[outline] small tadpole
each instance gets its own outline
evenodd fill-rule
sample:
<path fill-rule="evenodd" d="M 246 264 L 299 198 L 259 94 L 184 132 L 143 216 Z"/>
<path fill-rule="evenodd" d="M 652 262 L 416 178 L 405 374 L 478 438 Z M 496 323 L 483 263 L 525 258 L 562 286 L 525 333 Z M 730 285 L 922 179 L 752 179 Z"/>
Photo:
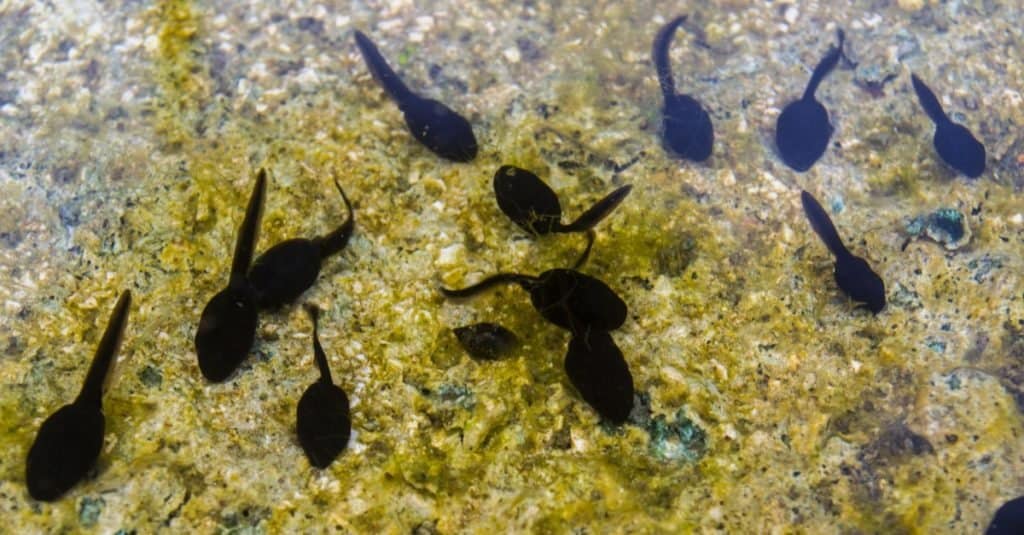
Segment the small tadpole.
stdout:
<path fill-rule="evenodd" d="M 943 161 L 951 167 L 970 178 L 977 178 L 983 173 L 985 168 L 986 152 L 983 144 L 975 138 L 969 129 L 962 125 L 952 121 L 944 111 L 935 95 L 916 75 L 911 74 L 912 84 L 922 107 L 936 127 L 933 139 L 933 144 L 937 152 Z"/>
<path fill-rule="evenodd" d="M 626 422 L 633 407 L 634 399 L 634 388 L 632 375 L 622 353 L 608 332 L 600 329 L 588 329 L 571 337 L 565 359 L 564 366 L 568 377 L 583 399 L 604 418 L 617 425 Z"/>
<path fill-rule="evenodd" d="M 351 422 L 349 401 L 344 391 L 333 383 L 327 359 L 318 337 L 318 327 L 319 309 L 312 305 L 305 305 L 313 324 L 313 345 L 315 361 L 320 373 L 320 378 L 306 389 L 299 401 L 296 414 L 296 426 L 299 442 L 312 466 L 322 469 L 328 467 L 333 461 L 346 447 L 351 434 Z"/>
<path fill-rule="evenodd" d="M 501 284 L 516 284 L 529 293 L 533 307 L 548 321 L 559 327 L 577 334 L 588 328 L 610 331 L 618 328 L 624 323 L 627 315 L 627 307 L 621 298 L 603 281 L 577 271 L 578 267 L 586 260 L 592 244 L 591 240 L 582 256 L 571 269 L 558 268 L 545 271 L 538 276 L 533 276 L 515 273 L 499 273 L 463 289 L 441 288 L 442 293 L 449 298 L 467 298 Z"/>
<path fill-rule="evenodd" d="M 690 95 L 676 93 L 675 86 L 669 61 L 669 48 L 676 29 L 686 20 L 686 16 L 680 16 L 667 23 L 658 33 L 653 44 L 652 54 L 664 101 L 662 129 L 663 143 L 667 150 L 689 160 L 701 162 L 707 159 L 712 151 L 714 137 L 712 123 L 707 112 L 697 100 Z"/>
<path fill-rule="evenodd" d="M 422 97 L 411 91 L 391 68 L 372 41 L 361 31 L 356 30 L 354 35 L 358 47 L 371 73 L 385 91 L 396 103 L 403 114 L 410 133 L 422 144 L 437 155 L 455 162 L 467 162 L 474 159 L 478 151 L 478 145 L 471 126 L 465 118 L 438 101 Z"/>
<path fill-rule="evenodd" d="M 542 235 L 552 233 L 568 233 L 589 231 L 612 212 L 629 195 L 632 185 L 621 186 L 596 202 L 574 221 L 568 224 L 561 223 L 562 211 L 559 200 L 555 192 L 534 173 L 511 165 L 504 165 L 494 174 L 493 187 L 499 208 L 515 223 L 526 231 L 534 235 Z"/>
<path fill-rule="evenodd" d="M 1019 535 L 1024 532 L 1024 495 L 1010 500 L 1003 504 L 997 511 L 985 532 L 985 535 Z"/>
<path fill-rule="evenodd" d="M 201 315 L 194 340 L 199 367 L 205 378 L 213 382 L 221 382 L 227 379 L 246 357 L 254 342 L 258 316 L 256 298 L 247 276 L 257 239 L 266 187 L 266 171 L 260 168 L 237 238 L 228 286 L 216 294 L 206 305 Z"/>
<path fill-rule="evenodd" d="M 518 339 L 513 332 L 501 325 L 493 323 L 483 322 L 455 328 L 453 331 L 460 344 L 473 359 L 480 360 L 497 360 L 511 351 L 518 343 Z"/>
<path fill-rule="evenodd" d="M 788 104 L 777 119 L 776 130 L 776 145 L 783 160 L 789 167 L 799 172 L 807 171 L 824 154 L 833 131 L 827 110 L 814 96 L 819 84 L 835 67 L 842 54 L 845 36 L 843 30 L 838 30 L 838 44 L 832 47 L 816 67 L 802 97 Z"/>
<path fill-rule="evenodd" d="M 84 477 L 95 464 L 103 445 L 105 419 L 102 410 L 102 400 L 103 390 L 119 348 L 128 318 L 132 294 L 126 289 L 119 297 L 94 356 L 79 394 L 73 402 L 62 407 L 48 417 L 41 426 L 29 450 L 26 462 L 26 482 L 29 493 L 36 500 L 53 501 L 60 497 Z"/>
<path fill-rule="evenodd" d="M 348 243 L 353 233 L 354 225 L 354 212 L 351 204 L 336 178 L 334 182 L 347 208 L 347 218 L 341 225 L 326 235 L 310 239 L 300 238 L 290 239 L 276 244 L 257 257 L 248 273 L 248 278 L 259 309 L 272 309 L 293 302 L 315 283 L 320 271 L 324 260 L 342 250 Z"/>
<path fill-rule="evenodd" d="M 801 198 L 805 213 L 812 227 L 835 257 L 835 279 L 840 289 L 856 302 L 864 303 L 867 308 L 876 314 L 884 308 L 886 303 L 884 283 L 863 258 L 854 255 L 845 247 L 834 225 L 821 205 L 808 191 L 802 191 Z"/>

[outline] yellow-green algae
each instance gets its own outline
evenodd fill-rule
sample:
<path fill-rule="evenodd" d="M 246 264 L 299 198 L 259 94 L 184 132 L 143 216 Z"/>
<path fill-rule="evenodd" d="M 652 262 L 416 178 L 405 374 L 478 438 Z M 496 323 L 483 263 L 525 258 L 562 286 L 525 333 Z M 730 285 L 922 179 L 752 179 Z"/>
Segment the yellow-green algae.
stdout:
<path fill-rule="evenodd" d="M 1020 416 L 1006 392 L 983 377 L 968 383 L 998 404 L 981 423 L 973 421 L 982 402 L 965 397 L 952 410 L 978 440 L 963 435 L 951 446 L 929 432 L 928 397 L 944 386 L 933 375 L 954 372 L 956 360 L 930 354 L 921 342 L 938 322 L 969 318 L 978 332 L 1000 332 L 1003 321 L 1021 314 L 1019 297 L 1005 314 L 985 300 L 985 291 L 925 242 L 896 255 L 903 236 L 850 206 L 837 221 L 886 276 L 915 289 L 924 306 L 918 311 L 891 306 L 879 318 L 853 312 L 834 287 L 828 254 L 805 227 L 791 188 L 772 198 L 757 137 L 728 121 L 719 138 L 744 140 L 717 154 L 736 175 L 732 189 L 706 183 L 702 172 L 662 154 L 650 129 L 643 160 L 616 179 L 637 184 L 627 201 L 601 225 L 593 256 L 583 270 L 608 281 L 630 305 L 630 320 L 614 335 L 657 415 L 684 411 L 708 433 L 708 452 L 695 463 L 666 462 L 650 455 L 647 435 L 633 425 L 609 431 L 573 392 L 560 369 L 567 334 L 538 320 L 524 292 L 511 286 L 456 304 L 442 300 L 437 284 L 463 285 L 496 271 L 536 272 L 572 263 L 584 245 L 577 235 L 526 241 L 491 201 L 490 176 L 502 162 L 522 165 L 554 179 L 568 218 L 613 187 L 608 170 L 565 172 L 547 158 L 543 129 L 579 133 L 580 144 L 565 143 L 558 152 L 588 163 L 633 154 L 599 134 L 622 119 L 601 94 L 655 105 L 656 87 L 645 66 L 633 68 L 637 87 L 606 85 L 597 72 L 621 67 L 617 59 L 598 63 L 590 75 L 557 91 L 560 110 L 551 120 L 529 115 L 512 125 L 484 117 L 488 147 L 473 166 L 439 165 L 400 128 L 400 115 L 365 77 L 334 94 L 288 95 L 265 112 L 236 113 L 209 100 L 201 49 L 204 12 L 187 2 L 164 2 L 153 11 L 162 28 L 153 75 L 163 94 L 153 125 L 167 150 L 186 163 L 148 169 L 147 180 L 184 175 L 124 213 L 123 235 L 137 237 L 102 254 L 107 228 L 87 222 L 75 237 L 94 261 L 81 281 L 65 274 L 54 284 L 71 290 L 52 317 L 35 317 L 28 349 L 51 351 L 61 377 L 30 381 L 31 419 L 6 389 L 0 421 L 24 423 L 5 437 L 4 477 L 20 485 L 20 459 L 44 412 L 73 396 L 106 310 L 119 288 L 135 283 L 148 289 L 133 311 L 120 374 L 105 401 L 110 426 L 98 477 L 79 486 L 59 503 L 19 511 L 20 522 L 73 531 L 82 498 L 125 487 L 119 501 L 106 494 L 100 526 L 115 514 L 125 528 L 147 529 L 170 517 L 172 527 L 206 532 L 251 524 L 273 533 L 339 525 L 350 532 L 403 531 L 431 524 L 441 533 L 492 530 L 565 531 L 576 526 L 647 532 L 705 529 L 823 531 L 930 531 L 940 529 L 958 503 L 974 518 L 984 519 L 984 505 L 960 503 L 956 474 L 981 451 L 1003 455 L 1020 441 Z M 264 319 L 255 354 L 227 385 L 210 386 L 199 379 L 191 348 L 192 327 L 204 300 L 225 282 L 228 257 L 253 171 L 267 165 L 272 177 L 259 250 L 286 237 L 323 233 L 345 217 L 329 179 L 335 171 L 357 207 L 357 234 L 348 251 L 329 261 L 309 299 L 325 305 L 324 340 L 338 382 L 349 391 L 361 385 L 352 418 L 360 449 L 346 452 L 324 475 L 309 469 L 292 436 L 293 402 L 314 376 L 305 316 L 290 309 Z M 869 187 L 846 204 L 864 206 L 898 194 L 907 209 L 947 198 L 974 203 L 980 187 L 957 180 L 913 187 L 930 174 L 929 154 L 900 145 L 882 150 L 869 173 Z M 474 363 L 452 342 L 450 327 L 480 320 L 500 322 L 519 334 L 523 344 L 511 357 L 495 363 Z M 903 458 L 884 467 L 859 467 L 857 453 L 886 425 L 901 420 L 931 440 L 940 454 Z M 1007 223 L 1004 217 L 983 220 L 973 247 L 1008 257 L 998 287 L 1020 291 L 1020 256 L 998 238 Z M 612 22 L 592 40 L 648 40 L 646 26 Z M 988 184 L 990 213 L 1013 214 L 1012 194 L 1007 186 Z M 133 376 L 145 363 L 158 366 L 164 378 L 159 390 L 142 386 Z M 454 385 L 472 392 L 472 409 L 428 393 Z M 225 120 L 212 137 L 197 135 L 193 126 L 200 111 Z M 461 241 L 466 246 L 454 265 L 439 265 L 439 249 Z M 996 347 L 982 363 L 990 372 L 1004 359 Z M 951 339 L 947 352 L 962 351 L 971 340 Z M 835 421 L 846 414 L 852 423 L 839 431 Z M 865 476 L 843 476 L 842 464 Z M 558 445 L 567 429 L 571 448 Z M 873 496 L 871 478 L 884 481 Z M 655 118 L 649 107 L 633 113 Z"/>

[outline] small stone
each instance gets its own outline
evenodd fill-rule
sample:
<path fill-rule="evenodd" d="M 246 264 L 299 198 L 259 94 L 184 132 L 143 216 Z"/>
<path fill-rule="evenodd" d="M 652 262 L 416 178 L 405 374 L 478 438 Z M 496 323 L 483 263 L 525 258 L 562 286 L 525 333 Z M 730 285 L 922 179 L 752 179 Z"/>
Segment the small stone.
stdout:
<path fill-rule="evenodd" d="M 915 12 L 921 10 L 924 6 L 924 0 L 898 0 L 897 5 L 903 10 L 909 12 Z"/>
<path fill-rule="evenodd" d="M 918 237 L 922 235 L 942 245 L 949 250 L 956 250 L 969 243 L 971 235 L 963 214 L 958 210 L 951 208 L 942 208 L 930 214 L 915 217 L 906 226 L 906 230 L 911 236 Z"/>
<path fill-rule="evenodd" d="M 507 61 L 513 64 L 519 63 L 521 56 L 519 49 L 515 47 L 509 47 L 504 50 L 503 54 Z"/>
<path fill-rule="evenodd" d="M 162 375 L 159 370 L 148 364 L 143 367 L 143 369 L 138 372 L 138 376 L 143 384 L 149 387 L 159 387 L 162 383 Z"/>
<path fill-rule="evenodd" d="M 105 501 L 101 498 L 93 498 L 85 496 L 79 504 L 79 521 L 83 527 L 90 527 L 95 526 L 105 504 Z"/>
<path fill-rule="evenodd" d="M 514 348 L 518 342 L 516 335 L 506 328 L 500 325 L 492 323 L 479 323 L 456 328 L 453 330 L 460 344 L 472 358 L 480 360 L 495 360 L 506 354 Z"/>

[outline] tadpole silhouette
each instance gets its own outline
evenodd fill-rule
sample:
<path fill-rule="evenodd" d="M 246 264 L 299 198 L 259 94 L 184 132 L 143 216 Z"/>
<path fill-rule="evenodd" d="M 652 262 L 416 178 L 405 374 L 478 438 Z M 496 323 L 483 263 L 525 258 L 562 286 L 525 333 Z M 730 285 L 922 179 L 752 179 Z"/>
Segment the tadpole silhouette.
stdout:
<path fill-rule="evenodd" d="M 354 227 L 354 214 L 352 206 L 339 183 L 335 179 L 335 184 L 344 202 L 348 212 L 347 218 L 344 223 L 326 235 L 311 239 L 299 238 L 290 239 L 276 244 L 257 257 L 248 272 L 248 280 L 257 304 L 260 309 L 276 308 L 294 301 L 315 283 L 324 260 L 342 250 L 350 240 Z"/>
<path fill-rule="evenodd" d="M 1024 533 L 1024 495 L 1010 500 L 1005 503 L 998 509 L 985 532 L 985 535 L 1019 535 Z"/>
<path fill-rule="evenodd" d="M 696 99 L 689 95 L 676 93 L 675 86 L 669 61 L 669 48 L 676 29 L 686 20 L 686 16 L 680 16 L 667 23 L 658 33 L 653 44 L 652 54 L 664 102 L 663 111 L 662 133 L 664 146 L 672 152 L 684 158 L 699 162 L 706 160 L 711 155 L 714 137 L 712 122 L 707 112 Z"/>
<path fill-rule="evenodd" d="M 529 293 L 533 307 L 549 322 L 575 333 L 583 332 L 586 327 L 608 331 L 616 329 L 624 323 L 627 315 L 627 307 L 620 297 L 601 280 L 576 271 L 589 255 L 592 244 L 591 238 L 583 255 L 571 269 L 558 268 L 545 271 L 538 276 L 533 276 L 516 273 L 498 273 L 468 287 L 460 289 L 441 288 L 442 293 L 449 298 L 461 298 L 470 297 L 495 286 L 503 284 L 516 284 Z"/>
<path fill-rule="evenodd" d="M 799 172 L 807 171 L 823 154 L 827 147 L 833 131 L 827 110 L 814 96 L 816 89 L 825 76 L 833 70 L 842 54 L 844 39 L 843 30 L 838 31 L 838 44 L 832 47 L 816 67 L 802 97 L 786 106 L 777 119 L 776 132 L 776 144 L 783 161 L 790 167 Z"/>
<path fill-rule="evenodd" d="M 257 238 L 266 186 L 266 171 L 260 168 L 237 238 L 228 285 L 209 301 L 202 312 L 195 336 L 195 345 L 200 369 L 206 379 L 215 382 L 224 381 L 246 357 L 254 342 L 258 316 L 256 297 L 247 277 Z"/>
<path fill-rule="evenodd" d="M 634 398 L 634 387 L 631 373 L 623 355 L 608 332 L 600 329 L 587 329 L 580 333 L 574 334 L 570 340 L 564 364 L 567 375 L 584 400 L 596 410 L 601 416 L 615 424 L 622 424 L 627 420 L 633 406 Z"/>
<path fill-rule="evenodd" d="M 982 143 L 975 138 L 968 128 L 951 120 L 944 111 L 935 95 L 916 75 L 912 74 L 912 84 L 922 107 L 936 127 L 933 139 L 933 144 L 941 159 L 959 172 L 970 178 L 977 178 L 984 172 L 985 166 L 986 152 Z"/>
<path fill-rule="evenodd" d="M 510 165 L 504 165 L 494 174 L 493 183 L 496 199 L 500 209 L 516 224 L 531 234 L 542 235 L 552 233 L 567 233 L 588 231 L 607 216 L 622 202 L 632 189 L 631 185 L 621 186 L 598 201 L 571 223 L 565 224 L 561 223 L 562 211 L 558 197 L 551 188 L 532 172 Z"/>
<path fill-rule="evenodd" d="M 865 303 L 868 309 L 876 314 L 884 308 L 886 303 L 884 283 L 863 258 L 854 255 L 845 247 L 835 227 L 820 203 L 808 191 L 802 191 L 801 198 L 805 213 L 812 227 L 835 257 L 835 280 L 842 291 L 855 301 Z"/>
<path fill-rule="evenodd" d="M 311 464 L 318 468 L 327 468 L 347 445 L 351 432 L 351 422 L 349 401 L 344 391 L 333 382 L 327 359 L 318 337 L 318 328 L 319 308 L 307 304 L 306 309 L 313 323 L 313 345 L 315 361 L 320 373 L 319 379 L 307 388 L 298 402 L 296 417 L 299 442 Z"/>
<path fill-rule="evenodd" d="M 35 500 L 48 501 L 56 500 L 82 479 L 95 464 L 103 445 L 105 420 L 102 410 L 103 389 L 118 350 L 127 321 L 131 302 L 131 293 L 126 289 L 118 299 L 96 351 L 78 396 L 72 403 L 63 406 L 47 418 L 40 427 L 29 450 L 26 462 L 26 482 L 29 493 Z"/>
<path fill-rule="evenodd" d="M 466 119 L 440 102 L 419 96 L 411 91 L 391 68 L 372 41 L 360 31 L 355 30 L 355 41 L 371 73 L 389 96 L 395 101 L 402 113 L 411 134 L 422 144 L 437 155 L 455 162 L 467 162 L 474 159 L 478 151 L 478 146 L 471 126 Z"/>

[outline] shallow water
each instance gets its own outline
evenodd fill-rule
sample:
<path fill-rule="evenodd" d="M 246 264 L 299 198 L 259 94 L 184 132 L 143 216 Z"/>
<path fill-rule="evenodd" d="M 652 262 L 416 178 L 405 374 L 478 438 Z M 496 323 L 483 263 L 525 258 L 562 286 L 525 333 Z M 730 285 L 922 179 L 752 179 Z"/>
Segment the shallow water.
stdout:
<path fill-rule="evenodd" d="M 0 340 L 0 508 L 20 532 L 70 530 L 295 532 L 337 527 L 346 532 L 680 532 L 978 532 L 1002 501 L 1024 493 L 1024 259 L 1024 119 L 1019 2 L 719 2 L 691 9 L 670 53 L 677 88 L 701 100 L 715 126 L 711 160 L 697 165 L 667 155 L 659 140 L 661 97 L 650 56 L 653 36 L 680 8 L 672 2 L 503 3 L 284 3 L 68 2 L 0 5 Z M 309 467 L 295 436 L 294 405 L 316 375 L 306 314 L 296 305 L 262 316 L 255 347 L 240 371 L 224 384 L 208 385 L 199 373 L 192 340 L 202 306 L 227 281 L 230 253 L 254 175 L 261 166 L 271 174 L 257 253 L 286 238 L 324 234 L 346 217 L 332 181 L 335 174 L 356 207 L 356 233 L 345 251 L 325 262 L 318 282 L 302 299 L 321 306 L 320 334 L 335 379 L 351 400 L 353 436 L 348 449 L 324 472 Z M 561 366 L 569 336 L 539 319 L 524 292 L 510 286 L 467 301 L 446 301 L 437 287 L 463 287 L 497 271 L 539 272 L 572 264 L 585 244 L 579 235 L 530 238 L 498 209 L 491 187 L 493 173 L 504 163 L 532 170 L 556 190 L 569 221 L 618 185 L 634 184 L 629 197 L 601 224 L 585 273 L 606 281 L 629 305 L 629 319 L 613 336 L 627 359 L 640 399 L 627 425 L 604 425 L 571 386 Z M 52 505 L 30 501 L 24 483 L 24 457 L 41 420 L 76 394 L 113 302 L 128 287 L 136 298 L 117 370 L 103 402 L 108 429 L 96 472 Z M 411 139 L 398 110 L 370 76 L 351 38 L 356 27 L 367 33 L 409 85 L 469 118 L 481 147 L 469 164 L 446 163 Z M 774 124 L 783 105 L 797 97 L 841 26 L 848 56 L 816 92 L 835 128 L 830 146 L 810 172 L 794 173 L 774 154 Z M 831 257 L 802 214 L 799 196 L 805 188 L 822 202 L 851 251 L 865 257 L 886 282 L 888 305 L 877 317 L 854 307 L 834 285 Z M 977 181 L 958 176 L 934 154 L 931 124 L 913 96 L 910 71 L 927 81 L 950 116 L 969 127 L 988 149 L 987 170 Z M 520 338 L 519 348 L 496 362 L 474 362 L 459 346 L 451 329 L 482 321 L 501 323 Z"/>

